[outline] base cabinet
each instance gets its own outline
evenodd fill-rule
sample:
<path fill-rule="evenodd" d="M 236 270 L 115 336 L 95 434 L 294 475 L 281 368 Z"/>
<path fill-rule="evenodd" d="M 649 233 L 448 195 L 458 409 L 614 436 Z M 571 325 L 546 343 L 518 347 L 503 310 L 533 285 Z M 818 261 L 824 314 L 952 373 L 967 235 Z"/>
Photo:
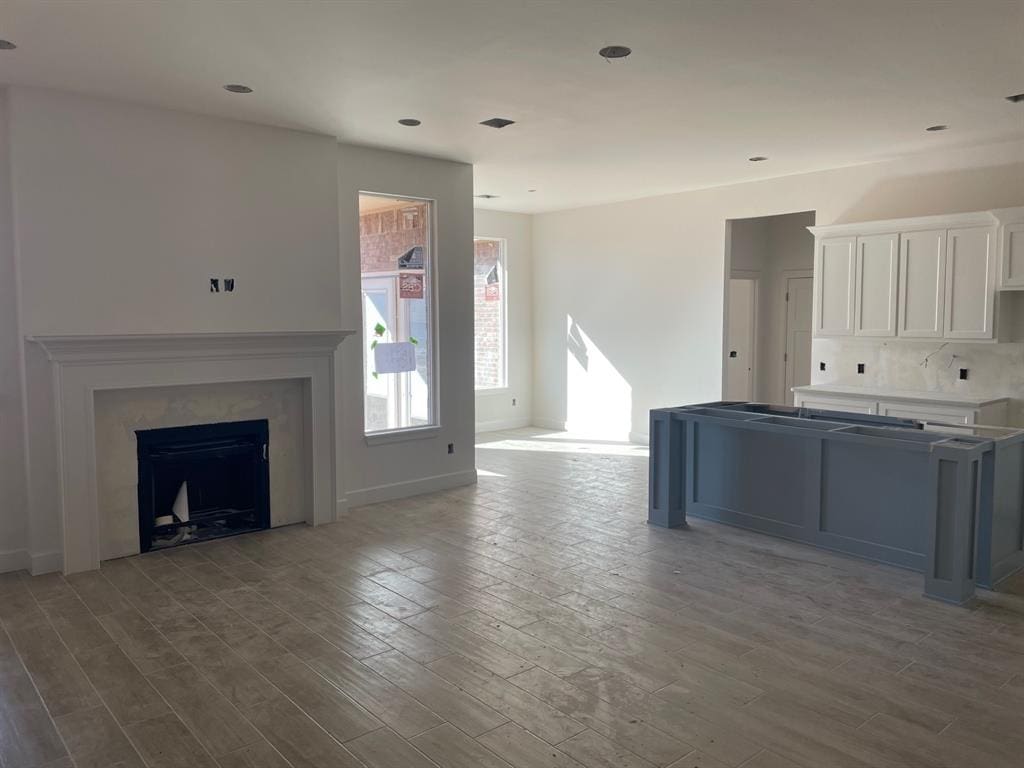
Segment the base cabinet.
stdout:
<path fill-rule="evenodd" d="M 815 409 L 867 414 L 919 420 L 936 423 L 971 426 L 975 425 L 994 426 L 1004 426 L 1008 423 L 1007 400 L 1003 399 L 960 405 L 932 402 L 927 399 L 916 399 L 909 397 L 887 397 L 882 394 L 848 395 L 837 393 L 802 392 L 797 390 L 794 394 L 796 406 Z"/>

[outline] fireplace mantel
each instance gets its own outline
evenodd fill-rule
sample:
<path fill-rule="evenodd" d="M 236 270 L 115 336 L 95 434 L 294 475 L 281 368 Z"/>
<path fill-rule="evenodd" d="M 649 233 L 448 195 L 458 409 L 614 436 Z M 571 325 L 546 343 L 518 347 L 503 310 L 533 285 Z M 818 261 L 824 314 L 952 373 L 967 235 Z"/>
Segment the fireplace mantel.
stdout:
<path fill-rule="evenodd" d="M 52 478 L 57 489 L 55 505 L 33 500 L 31 514 L 43 520 L 57 512 L 61 534 L 63 571 L 68 574 L 100 567 L 100 523 L 97 494 L 94 393 L 100 390 L 216 384 L 231 382 L 297 379 L 305 382 L 306 463 L 309 506 L 305 520 L 314 526 L 335 520 L 336 498 L 334 352 L 343 339 L 355 332 L 346 330 L 274 332 L 111 335 L 39 335 L 26 337 L 44 351 L 52 371 L 52 418 L 57 434 L 56 451 L 30 450 L 31 469 L 40 478 Z"/>
<path fill-rule="evenodd" d="M 49 359 L 56 362 L 95 362 L 125 360 L 154 360 L 241 357 L 254 355 L 301 356 L 312 354 L 332 353 L 346 337 L 353 334 L 353 330 L 324 330 L 316 331 L 160 334 L 106 335 L 39 335 L 27 337 L 29 341 L 39 344 L 45 351 Z"/>

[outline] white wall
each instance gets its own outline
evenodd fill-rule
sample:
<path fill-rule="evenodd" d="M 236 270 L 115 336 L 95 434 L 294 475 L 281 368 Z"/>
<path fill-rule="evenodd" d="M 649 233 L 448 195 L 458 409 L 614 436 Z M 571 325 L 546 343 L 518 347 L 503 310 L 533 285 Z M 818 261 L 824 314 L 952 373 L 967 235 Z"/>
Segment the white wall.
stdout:
<path fill-rule="evenodd" d="M 0 571 L 27 567 L 27 492 L 24 449 L 20 347 L 17 306 L 17 278 L 15 269 L 8 162 L 8 111 L 5 91 L 0 91 L 0 501 Z"/>
<path fill-rule="evenodd" d="M 337 197 L 334 138 L 43 90 L 11 88 L 12 171 L 25 334 L 65 334 L 332 329 L 339 326 Z M 235 293 L 210 294 L 209 277 L 235 277 Z"/>
<path fill-rule="evenodd" d="M 474 439 L 472 166 L 393 152 L 341 145 L 338 149 L 339 220 L 341 239 L 342 324 L 347 328 L 361 329 L 358 203 L 359 191 L 435 200 L 435 294 L 438 324 L 435 334 L 438 364 L 433 380 L 440 393 L 439 408 L 440 429 L 417 439 L 371 444 L 363 434 L 362 344 L 367 343 L 358 333 L 343 344 L 338 357 L 339 407 L 339 476 L 348 496 L 341 503 L 360 504 L 475 481 Z M 448 443 L 454 443 L 455 454 L 447 454 Z"/>
<path fill-rule="evenodd" d="M 596 426 L 607 434 L 621 435 L 625 428 L 638 440 L 646 437 L 650 408 L 718 399 L 721 394 L 726 220 L 815 210 L 817 224 L 826 224 L 1024 205 L 1024 141 L 906 158 L 894 161 L 540 215 L 534 219 L 534 321 L 535 359 L 534 422 L 553 427 L 574 419 Z M 567 332 L 570 317 L 577 323 L 571 334 Z"/>
<path fill-rule="evenodd" d="M 533 280 L 532 235 L 532 216 L 520 214 L 483 210 L 475 210 L 474 215 L 474 230 L 477 237 L 505 239 L 507 322 L 507 388 L 499 390 L 481 390 L 476 392 L 476 432 L 482 432 L 526 426 L 532 424 L 533 350 L 532 323 Z"/>

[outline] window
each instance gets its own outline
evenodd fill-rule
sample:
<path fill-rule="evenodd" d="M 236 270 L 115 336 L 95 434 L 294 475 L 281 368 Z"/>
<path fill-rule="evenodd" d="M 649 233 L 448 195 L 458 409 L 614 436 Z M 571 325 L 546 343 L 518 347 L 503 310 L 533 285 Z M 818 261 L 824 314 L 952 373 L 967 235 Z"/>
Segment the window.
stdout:
<path fill-rule="evenodd" d="M 436 423 L 433 382 L 433 346 L 434 318 L 432 290 L 432 202 L 362 193 L 359 197 L 364 376 L 364 427 L 367 434 L 432 426 Z"/>
<path fill-rule="evenodd" d="M 475 337 L 475 388 L 479 390 L 503 388 L 507 386 L 506 367 L 506 318 L 507 286 L 505 270 L 505 241 L 500 239 L 476 238 L 474 244 L 474 315 Z"/>

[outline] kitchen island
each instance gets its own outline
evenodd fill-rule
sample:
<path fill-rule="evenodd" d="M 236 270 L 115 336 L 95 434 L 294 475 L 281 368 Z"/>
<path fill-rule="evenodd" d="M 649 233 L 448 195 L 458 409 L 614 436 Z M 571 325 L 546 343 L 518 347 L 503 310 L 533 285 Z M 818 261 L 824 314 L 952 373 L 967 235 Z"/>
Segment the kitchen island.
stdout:
<path fill-rule="evenodd" d="M 685 526 L 687 516 L 709 519 L 923 572 L 925 595 L 959 604 L 971 599 L 976 585 L 991 588 L 1024 565 L 1024 430 L 939 424 L 899 418 L 757 404 L 719 402 L 650 411 L 649 523 L 669 527 Z"/>

